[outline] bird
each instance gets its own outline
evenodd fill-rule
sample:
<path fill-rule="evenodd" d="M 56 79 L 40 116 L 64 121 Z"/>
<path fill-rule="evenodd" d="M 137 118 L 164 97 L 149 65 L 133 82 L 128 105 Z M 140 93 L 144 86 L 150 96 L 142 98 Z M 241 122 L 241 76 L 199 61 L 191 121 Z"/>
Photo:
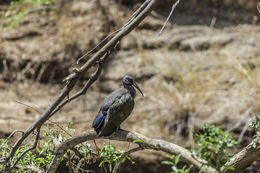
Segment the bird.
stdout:
<path fill-rule="evenodd" d="M 134 99 L 136 95 L 136 91 L 135 88 L 139 90 L 139 91 L 142 95 L 144 97 L 142 90 L 139 87 L 134 80 L 132 76 L 128 75 L 125 75 L 122 80 L 123 86 L 123 88 L 121 88 L 113 92 L 108 96 L 105 98 L 103 103 L 101 107 L 92 124 L 92 126 L 99 137 L 104 136 L 109 136 L 111 135 L 120 128 L 120 124 L 128 118 L 132 111 L 134 107 Z"/>

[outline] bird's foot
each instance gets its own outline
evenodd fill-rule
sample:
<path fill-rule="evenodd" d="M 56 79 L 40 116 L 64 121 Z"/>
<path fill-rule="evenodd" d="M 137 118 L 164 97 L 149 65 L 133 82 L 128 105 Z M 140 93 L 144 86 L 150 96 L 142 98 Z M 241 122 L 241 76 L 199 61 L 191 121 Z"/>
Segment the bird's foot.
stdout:
<path fill-rule="evenodd" d="M 116 131 L 121 130 L 122 130 L 119 125 L 116 130 Z"/>

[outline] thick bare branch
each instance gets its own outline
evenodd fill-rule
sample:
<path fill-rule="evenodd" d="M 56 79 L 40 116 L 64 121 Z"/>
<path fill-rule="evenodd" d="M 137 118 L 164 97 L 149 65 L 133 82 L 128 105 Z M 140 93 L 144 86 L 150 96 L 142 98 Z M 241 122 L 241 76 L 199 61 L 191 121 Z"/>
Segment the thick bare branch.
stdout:
<path fill-rule="evenodd" d="M 181 154 L 184 161 L 191 164 L 200 169 L 203 169 L 204 164 L 201 164 L 207 162 L 201 159 L 197 158 L 196 158 L 186 149 L 175 144 L 158 139 L 152 139 L 136 133 L 132 133 L 128 131 L 123 130 L 119 130 L 111 136 L 107 137 L 108 139 L 112 140 L 133 142 L 137 140 L 141 142 L 137 142 L 141 147 L 148 148 L 154 148 L 170 154 L 176 154 L 180 153 Z M 98 137 L 94 131 L 90 130 L 83 133 L 75 136 L 65 141 L 56 149 L 54 158 L 47 172 L 50 173 L 54 173 L 56 170 L 63 156 L 67 149 L 69 149 L 80 143 L 91 140 L 98 139 Z M 206 168 L 208 173 L 216 173 L 215 169 L 208 167 Z"/>
<path fill-rule="evenodd" d="M 241 151 L 231 158 L 229 162 L 225 164 L 225 165 L 222 169 L 222 172 L 225 173 L 238 173 L 242 172 L 255 161 L 260 158 L 260 132 L 258 132 L 258 136 L 247 146 L 241 150 Z M 228 169 L 225 166 L 231 166 L 235 169 L 234 170 Z"/>

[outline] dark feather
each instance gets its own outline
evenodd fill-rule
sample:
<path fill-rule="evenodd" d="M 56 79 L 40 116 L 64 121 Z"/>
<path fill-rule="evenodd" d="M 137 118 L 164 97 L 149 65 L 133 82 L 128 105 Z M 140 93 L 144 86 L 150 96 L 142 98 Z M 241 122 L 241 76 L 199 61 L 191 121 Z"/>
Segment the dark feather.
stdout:
<path fill-rule="evenodd" d="M 106 115 L 103 114 L 105 113 L 101 110 L 103 109 L 101 108 L 98 114 L 93 122 L 92 126 L 97 133 L 98 134 L 104 124 L 105 119 Z"/>

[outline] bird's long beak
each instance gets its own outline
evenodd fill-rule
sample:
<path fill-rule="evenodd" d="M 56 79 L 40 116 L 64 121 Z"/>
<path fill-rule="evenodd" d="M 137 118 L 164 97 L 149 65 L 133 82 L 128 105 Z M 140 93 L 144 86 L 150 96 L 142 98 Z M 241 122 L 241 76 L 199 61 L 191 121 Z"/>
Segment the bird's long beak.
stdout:
<path fill-rule="evenodd" d="M 142 95 L 144 97 L 143 93 L 139 87 L 135 82 L 133 82 L 133 86 L 139 90 L 139 91 Z"/>

